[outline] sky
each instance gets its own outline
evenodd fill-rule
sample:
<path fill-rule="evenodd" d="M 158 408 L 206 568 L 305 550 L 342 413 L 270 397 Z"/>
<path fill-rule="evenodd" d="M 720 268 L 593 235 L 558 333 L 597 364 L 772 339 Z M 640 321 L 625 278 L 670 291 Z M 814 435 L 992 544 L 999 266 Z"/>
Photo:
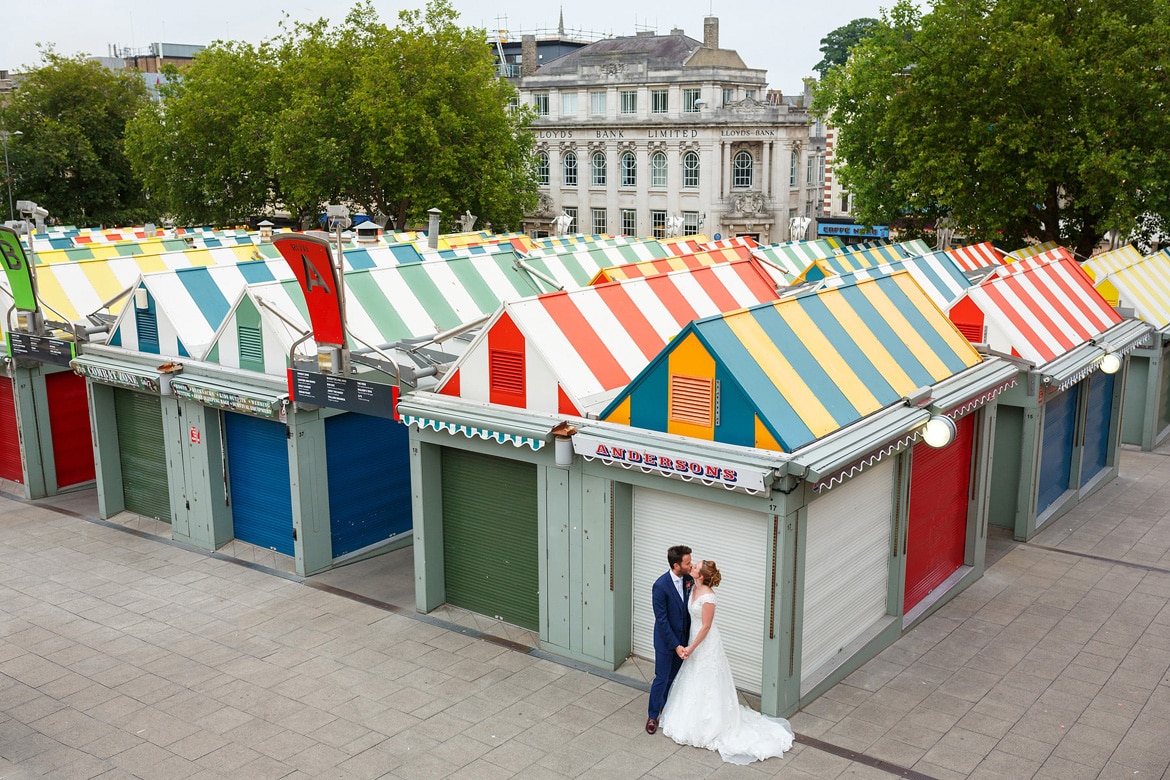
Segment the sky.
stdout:
<path fill-rule="evenodd" d="M 580 30 L 603 36 L 623 36 L 647 29 L 663 34 L 680 27 L 688 36 L 703 40 L 703 19 L 710 14 L 720 18 L 720 47 L 736 50 L 748 67 L 766 70 L 770 88 L 796 95 L 820 58 L 820 41 L 827 33 L 859 17 L 877 17 L 893 0 L 823 0 L 811 3 L 786 0 L 674 0 L 665 3 L 648 0 L 592 0 L 559 5 L 535 0 L 452 0 L 463 24 L 492 30 L 503 29 L 514 35 L 542 30 L 555 31 L 562 11 L 566 31 Z M 281 20 L 310 21 L 323 17 L 340 22 L 355 3 L 338 0 L 64 0 L 46 0 L 50 10 L 30 25 L 27 14 L 8 27 L 0 41 L 0 70 L 20 71 L 41 61 L 37 44 L 52 44 L 58 54 L 108 56 L 111 46 L 143 50 L 152 43 L 207 44 L 216 39 L 241 40 L 254 44 L 277 36 Z M 373 0 L 382 21 L 393 27 L 400 10 L 423 8 L 426 0 Z"/>

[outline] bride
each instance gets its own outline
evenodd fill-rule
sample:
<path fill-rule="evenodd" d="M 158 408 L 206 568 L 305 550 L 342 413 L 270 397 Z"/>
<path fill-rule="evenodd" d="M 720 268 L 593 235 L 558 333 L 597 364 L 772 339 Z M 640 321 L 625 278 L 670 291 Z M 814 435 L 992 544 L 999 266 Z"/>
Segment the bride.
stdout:
<path fill-rule="evenodd" d="M 692 563 L 691 573 L 695 583 L 690 599 L 691 632 L 684 663 L 671 688 L 661 719 L 663 733 L 678 743 L 718 751 L 726 763 L 743 764 L 781 755 L 792 746 L 793 733 L 787 719 L 771 718 L 740 704 L 718 628 L 714 623 L 716 600 L 713 590 L 722 580 L 714 561 L 706 560 Z"/>

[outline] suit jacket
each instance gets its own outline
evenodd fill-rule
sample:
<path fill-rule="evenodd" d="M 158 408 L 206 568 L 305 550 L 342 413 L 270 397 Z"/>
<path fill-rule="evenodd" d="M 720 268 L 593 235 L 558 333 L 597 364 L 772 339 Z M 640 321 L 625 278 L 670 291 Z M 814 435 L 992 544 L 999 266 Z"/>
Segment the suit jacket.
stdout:
<path fill-rule="evenodd" d="M 652 601 L 655 620 L 654 637 L 654 646 L 656 651 L 674 652 L 677 646 L 686 646 L 689 640 L 690 618 L 686 600 L 680 597 L 672 579 L 671 573 L 667 571 L 656 580 L 652 589 Z M 688 575 L 684 575 L 684 593 L 688 597 L 694 580 Z"/>

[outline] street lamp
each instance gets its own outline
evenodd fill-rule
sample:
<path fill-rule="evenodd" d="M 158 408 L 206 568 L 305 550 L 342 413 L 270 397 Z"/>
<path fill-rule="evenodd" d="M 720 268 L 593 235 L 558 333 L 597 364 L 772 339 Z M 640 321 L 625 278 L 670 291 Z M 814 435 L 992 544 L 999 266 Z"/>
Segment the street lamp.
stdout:
<path fill-rule="evenodd" d="M 11 132 L 4 130 L 0 130 L 0 138 L 3 142 L 5 169 L 5 173 L 8 191 L 8 197 L 10 209 L 10 220 L 15 220 L 13 205 L 12 183 L 9 163 L 8 150 L 8 142 L 10 137 L 23 135 L 22 131 L 15 131 Z"/>

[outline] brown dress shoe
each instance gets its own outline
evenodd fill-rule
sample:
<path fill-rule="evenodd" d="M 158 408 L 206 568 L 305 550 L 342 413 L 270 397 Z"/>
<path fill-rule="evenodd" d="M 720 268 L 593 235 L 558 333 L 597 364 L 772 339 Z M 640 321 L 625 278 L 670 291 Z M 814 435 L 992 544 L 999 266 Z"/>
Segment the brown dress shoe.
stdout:
<path fill-rule="evenodd" d="M 652 735 L 656 733 L 658 726 L 658 720 L 655 718 L 647 718 L 645 729 L 648 734 Z"/>

